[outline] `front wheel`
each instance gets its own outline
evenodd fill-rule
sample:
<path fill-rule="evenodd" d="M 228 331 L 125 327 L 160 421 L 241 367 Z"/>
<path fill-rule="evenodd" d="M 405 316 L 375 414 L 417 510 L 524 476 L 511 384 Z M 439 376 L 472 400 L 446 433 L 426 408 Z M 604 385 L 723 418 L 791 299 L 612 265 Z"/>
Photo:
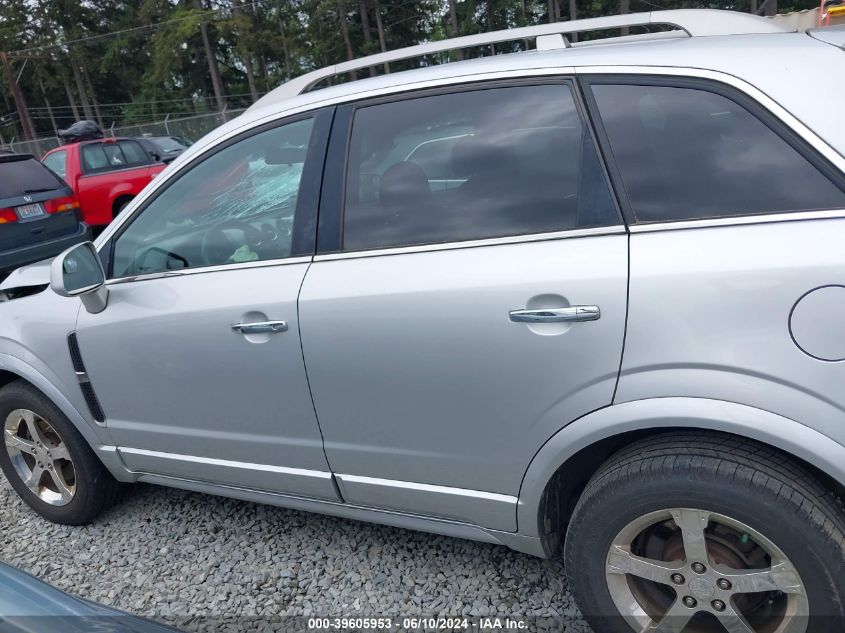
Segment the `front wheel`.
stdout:
<path fill-rule="evenodd" d="M 610 459 L 589 482 L 571 518 L 566 537 L 565 560 L 569 580 L 582 612 L 596 631 L 619 633 L 641 632 L 664 633 L 811 633 L 843 630 L 845 619 L 845 516 L 838 501 L 806 470 L 775 450 L 741 439 L 713 434 L 687 435 L 669 433 L 637 442 Z"/>
<path fill-rule="evenodd" d="M 19 496 L 40 515 L 54 522 L 75 525 L 89 522 L 114 501 L 120 487 L 66 416 L 42 393 L 24 381 L 20 380 L 5 385 L 0 391 L 0 423 L 3 429 L 3 444 L 0 448 L 0 465 L 6 477 Z"/>

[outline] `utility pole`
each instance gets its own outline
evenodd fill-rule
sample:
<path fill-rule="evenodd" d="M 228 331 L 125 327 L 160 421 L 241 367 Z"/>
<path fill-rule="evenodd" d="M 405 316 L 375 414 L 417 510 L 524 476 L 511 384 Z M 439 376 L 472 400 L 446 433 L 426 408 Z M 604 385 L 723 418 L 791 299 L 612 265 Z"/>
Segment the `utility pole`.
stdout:
<path fill-rule="evenodd" d="M 451 37 L 459 37 L 460 32 L 457 14 L 456 0 L 449 0 L 449 16 L 451 31 Z M 459 61 L 464 59 L 464 54 L 462 49 L 458 49 L 455 51 L 456 57 Z"/>
<path fill-rule="evenodd" d="M 104 127 L 103 121 L 96 97 L 95 91 L 86 67 L 82 64 L 81 69 L 83 79 L 87 86 L 88 91 L 90 95 L 96 119 L 100 127 Z"/>
<path fill-rule="evenodd" d="M 216 50 L 211 41 L 209 33 L 208 23 L 201 17 L 199 24 L 206 58 L 209 68 L 218 111 L 222 113 L 226 110 L 226 105 L 222 79 L 216 55 Z M 200 0 L 194 0 L 193 5 L 198 12 L 205 10 Z"/>
<path fill-rule="evenodd" d="M 35 140 L 35 135 L 34 127 L 27 106 L 25 98 L 16 79 L 10 62 L 8 56 L 5 52 L 0 52 L 0 64 L 1 62 L 12 93 L 13 98 L 21 125 L 23 136 L 28 140 Z"/>
<path fill-rule="evenodd" d="M 76 103 L 72 89 L 66 76 L 63 72 L 61 75 L 63 83 L 71 110 L 73 115 L 74 121 L 79 121 L 81 117 L 80 118 L 80 113 Z"/>
<path fill-rule="evenodd" d="M 355 59 L 348 28 L 346 8 L 343 3 L 338 3 L 336 6 L 336 12 L 342 37 L 346 50 L 347 60 L 351 61 Z M 353 81 L 357 79 L 357 74 L 354 70 L 349 72 L 349 78 Z"/>
<path fill-rule="evenodd" d="M 385 32 L 382 20 L 380 0 L 374 0 L 374 8 L 380 45 L 380 49 L 383 53 L 387 51 L 385 37 Z M 386 74 L 390 72 L 389 64 L 386 61 L 383 66 Z"/>
<path fill-rule="evenodd" d="M 370 45 L 372 38 L 369 21 L 367 4 L 365 0 L 361 0 L 360 5 L 360 11 L 362 26 L 362 30 L 365 46 L 365 55 L 370 54 Z M 375 67 L 370 66 L 368 70 L 370 76 L 372 77 L 376 75 Z"/>
<path fill-rule="evenodd" d="M 68 53 L 74 78 L 84 114 L 85 118 L 92 121 L 94 118 L 94 113 L 89 102 L 86 88 L 85 87 L 79 65 L 72 51 L 69 48 Z"/>
<path fill-rule="evenodd" d="M 259 99 L 256 86 L 254 69 L 252 55 L 249 44 L 241 52 L 241 59 L 244 65 L 246 73 L 249 90 L 253 103 Z M 243 17 L 248 24 L 251 30 L 252 18 L 243 12 L 241 7 L 244 0 L 236 0 L 232 8 L 233 14 L 237 17 Z"/>
<path fill-rule="evenodd" d="M 54 133 L 54 134 L 58 135 L 58 128 L 56 120 L 50 103 L 48 99 L 46 91 L 42 78 L 39 75 L 38 82 L 42 95 L 51 123 Z"/>
<path fill-rule="evenodd" d="M 630 13 L 630 0 L 620 0 L 619 7 L 620 5 L 620 14 L 625 14 Z M 620 30 L 620 36 L 626 36 L 630 34 L 630 30 L 629 27 L 621 27 Z"/>

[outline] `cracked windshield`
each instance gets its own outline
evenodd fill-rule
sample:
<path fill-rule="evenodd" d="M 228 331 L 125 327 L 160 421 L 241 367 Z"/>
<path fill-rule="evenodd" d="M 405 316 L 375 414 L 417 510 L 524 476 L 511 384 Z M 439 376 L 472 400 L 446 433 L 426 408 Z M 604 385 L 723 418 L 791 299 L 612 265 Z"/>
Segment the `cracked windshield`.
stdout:
<path fill-rule="evenodd" d="M 222 265 L 288 257 L 291 251 L 294 214 L 302 171 L 313 121 L 307 119 L 262 132 L 229 147 L 223 147 L 161 193 L 149 206 L 144 214 L 116 239 L 113 276 L 119 277 L 204 266 Z"/>

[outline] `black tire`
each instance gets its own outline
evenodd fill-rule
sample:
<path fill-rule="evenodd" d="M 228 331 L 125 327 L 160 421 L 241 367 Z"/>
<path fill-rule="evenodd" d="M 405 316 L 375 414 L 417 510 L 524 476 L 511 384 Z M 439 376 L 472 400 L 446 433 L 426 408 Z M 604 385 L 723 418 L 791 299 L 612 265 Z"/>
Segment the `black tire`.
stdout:
<path fill-rule="evenodd" d="M 113 210 L 113 219 L 117 217 L 130 202 L 132 201 L 133 197 L 129 197 L 123 199 L 120 203 L 115 206 Z"/>
<path fill-rule="evenodd" d="M 713 433 L 680 433 L 670 432 L 637 442 L 611 457 L 589 481 L 573 513 L 567 531 L 564 550 L 565 564 L 571 589 L 582 612 L 595 630 L 604 633 L 631 633 L 632 627 L 621 617 L 612 598 L 605 575 L 607 554 L 615 537 L 631 522 L 649 513 L 670 508 L 694 508 L 722 514 L 744 523 L 774 543 L 792 561 L 805 586 L 810 614 L 806 630 L 811 633 L 844 630 L 845 618 L 845 514 L 839 501 L 805 467 L 773 448 L 732 436 Z"/>
<path fill-rule="evenodd" d="M 27 487 L 13 466 L 5 444 L 0 445 L 0 467 L 17 494 L 36 512 L 52 522 L 71 525 L 80 525 L 90 522 L 115 502 L 120 490 L 120 485 L 106 469 L 85 440 L 63 413 L 41 392 L 22 379 L 6 384 L 0 391 L 0 429 L 12 411 L 22 408 L 31 410 L 49 422 L 66 446 L 72 460 L 76 478 L 76 487 L 72 500 L 63 506 L 52 505 L 42 500 Z"/>

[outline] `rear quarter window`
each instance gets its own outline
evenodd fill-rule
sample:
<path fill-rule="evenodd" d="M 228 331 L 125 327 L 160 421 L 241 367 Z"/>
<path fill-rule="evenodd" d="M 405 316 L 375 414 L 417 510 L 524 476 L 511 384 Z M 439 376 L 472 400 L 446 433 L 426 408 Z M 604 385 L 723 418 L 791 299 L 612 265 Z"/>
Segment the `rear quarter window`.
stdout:
<path fill-rule="evenodd" d="M 635 220 L 647 223 L 845 208 L 845 195 L 839 182 L 826 175 L 809 150 L 803 151 L 775 130 L 781 125 L 763 112 L 760 117 L 732 98 L 701 88 L 661 85 L 616 84 L 597 82 L 590 87 Z"/>

